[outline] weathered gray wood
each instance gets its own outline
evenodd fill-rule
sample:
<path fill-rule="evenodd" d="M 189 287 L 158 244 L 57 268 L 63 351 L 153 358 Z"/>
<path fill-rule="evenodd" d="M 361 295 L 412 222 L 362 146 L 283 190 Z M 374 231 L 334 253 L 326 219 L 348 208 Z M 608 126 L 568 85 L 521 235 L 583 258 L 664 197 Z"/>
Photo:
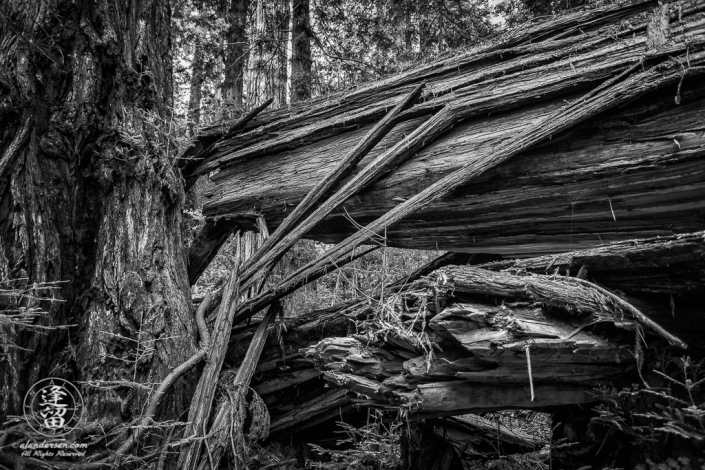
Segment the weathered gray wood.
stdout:
<path fill-rule="evenodd" d="M 345 336 L 349 333 L 354 321 L 364 320 L 373 311 L 367 299 L 352 301 L 285 320 L 286 329 L 270 334 L 256 370 L 256 377 L 253 382 L 253 388 L 263 399 L 268 407 L 273 423 L 289 412 L 294 403 L 297 410 L 304 406 L 296 400 L 303 387 L 311 402 L 328 391 L 322 384 L 316 386 L 312 385 L 320 374 L 311 362 L 303 359 L 298 350 L 312 346 L 327 337 Z M 452 263 L 479 262 L 487 257 L 472 257 L 468 255 L 450 253 L 438 257 L 411 273 L 390 284 L 385 291 L 385 297 L 410 286 L 413 281 L 439 268 Z M 231 336 L 225 367 L 238 368 L 244 357 L 253 334 L 248 330 Z M 302 423 L 293 419 L 281 423 L 277 428 L 277 433 L 292 432 Z M 328 413 L 337 412 L 337 408 L 326 411 L 319 407 L 321 417 Z M 248 329 L 254 329 L 259 325 L 253 324 Z"/>
<path fill-rule="evenodd" d="M 547 385 L 535 385 L 535 400 L 531 401 L 529 385 L 511 387 L 507 386 L 487 385 L 468 382 L 441 382 L 432 384 L 423 384 L 418 387 L 418 394 L 421 405 L 418 411 L 420 417 L 434 417 L 455 415 L 476 412 L 483 412 L 515 408 L 533 409 L 551 406 L 585 403 L 591 403 L 598 398 L 591 387 L 553 384 Z"/>
<path fill-rule="evenodd" d="M 684 128 L 672 115 L 654 127 L 652 122 L 634 132 L 618 120 L 599 130 L 598 138 L 586 138 L 565 158 L 566 141 L 556 146 L 548 159 L 536 157 L 522 166 L 506 165 L 509 176 L 498 186 L 496 181 L 467 189 L 421 211 L 419 217 L 387 230 L 390 243 L 396 246 L 476 250 L 500 248 L 503 253 L 559 251 L 611 240 L 704 229 L 694 212 L 703 199 L 703 182 L 696 163 L 704 145 L 698 127 L 703 115 L 694 117 L 691 129 Z M 552 111 L 565 100 L 576 100 L 575 90 L 618 72 L 624 65 L 639 63 L 646 42 L 645 16 L 623 31 L 624 39 L 616 43 L 603 34 L 587 33 L 579 42 L 574 36 L 562 51 L 545 51 L 545 59 L 540 53 L 526 57 L 509 54 L 508 62 L 461 70 L 429 85 L 437 96 L 414 108 L 430 107 L 429 113 L 450 104 L 465 123 L 389 176 L 356 199 L 346 202 L 345 209 L 363 225 L 391 208 L 397 200 L 406 199 L 463 164 L 463 159 L 482 153 L 483 148 L 496 146 Z M 297 149 L 247 161 L 243 152 L 256 152 L 247 148 L 227 155 L 233 165 L 230 171 L 223 162 L 215 179 L 220 183 L 206 209 L 209 214 L 257 209 L 266 212 L 276 226 L 283 208 L 301 199 L 308 181 L 317 181 L 335 161 L 337 153 L 366 132 L 368 128 L 311 145 L 296 144 Z M 353 231 L 342 210 L 320 225 L 310 236 L 329 242 L 337 241 Z M 378 144 L 377 154 L 398 143 L 403 135 L 419 123 L 415 120 Z M 634 113 L 649 107 L 648 103 L 621 113 L 631 123 Z M 673 38 L 682 37 L 682 25 L 677 20 L 671 24 Z M 496 66 L 496 73 L 514 71 L 503 77 L 483 76 Z M 701 26 L 688 27 L 694 38 L 702 36 Z M 266 182 L 258 188 L 248 188 L 247 179 Z M 542 102 L 533 108 L 520 101 L 531 98 Z M 672 53 L 683 46 L 676 39 L 666 52 Z M 522 108 L 508 114 L 500 110 L 522 104 Z M 620 13 L 626 17 L 635 13 L 631 6 Z M 481 117 L 467 121 L 470 113 L 481 113 Z M 653 145 L 658 145 L 658 157 L 651 154 Z M 568 94 L 554 99 L 559 89 Z M 594 127 L 583 135 L 595 133 Z"/>
<path fill-rule="evenodd" d="M 273 153 L 348 131 L 352 128 L 379 120 L 389 106 L 424 80 L 430 83 L 425 98 L 442 98 L 467 84 L 469 77 L 483 76 L 487 81 L 542 64 L 542 60 L 552 60 L 584 50 L 597 39 L 605 43 L 612 43 L 614 38 L 631 39 L 635 34 L 642 38 L 646 23 L 646 12 L 657 4 L 650 0 L 581 11 L 576 11 L 530 27 L 520 28 L 491 39 L 471 50 L 455 56 L 447 57 L 396 76 L 361 86 L 351 91 L 345 91 L 267 113 L 252 131 L 235 139 L 221 139 L 216 150 L 219 155 L 230 155 L 244 149 L 251 154 Z M 217 139 L 224 134 L 224 124 L 219 123 L 204 131 L 200 139 Z M 691 2 L 672 14 L 672 18 L 687 18 L 698 3 Z M 617 29 L 612 26 L 630 17 L 631 26 Z M 210 161 L 219 159 L 214 153 L 209 152 Z M 407 114 L 419 116 L 421 112 L 410 110 Z M 505 63 L 515 61 L 514 68 Z"/>
<path fill-rule="evenodd" d="M 699 129 L 705 116 L 705 101 L 684 98 L 684 105 L 673 107 L 671 96 L 663 96 L 666 108 L 660 113 L 647 109 L 654 103 L 636 103 L 619 113 L 600 119 L 500 165 L 472 183 L 463 185 L 451 195 L 431 204 L 413 217 L 387 229 L 388 244 L 399 247 L 494 252 L 506 254 L 532 254 L 579 249 L 604 242 L 703 230 L 705 225 L 697 215 L 705 195 L 702 156 L 705 152 L 705 139 Z M 557 100 L 539 109 L 529 108 L 521 112 L 493 115 L 457 125 L 444 138 L 422 150 L 385 177 L 326 218 L 308 236 L 328 243 L 337 242 L 354 231 L 344 212 L 363 225 L 461 166 L 465 160 L 510 138 L 539 116 L 563 102 Z M 323 142 L 317 147 L 306 147 L 238 166 L 238 173 L 219 181 L 212 199 L 206 205 L 206 214 L 216 215 L 223 210 L 235 212 L 257 209 L 268 215 L 275 226 L 281 220 L 282 208 L 296 203 L 310 186 L 335 159 L 335 149 L 350 145 L 359 134 L 355 132 L 348 137 Z M 371 157 L 386 149 L 418 122 L 414 121 L 400 126 L 372 152 Z M 694 85 L 693 79 L 686 78 L 683 86 Z M 256 174 L 258 187 L 252 185 Z"/>
<path fill-rule="evenodd" d="M 270 432 L 274 434 L 284 429 L 289 429 L 293 427 L 304 423 L 321 415 L 328 416 L 332 409 L 336 414 L 339 413 L 338 408 L 345 405 L 349 402 L 347 396 L 347 391 L 343 390 L 329 390 L 323 395 L 303 404 L 290 412 L 282 416 L 271 424 L 270 428 Z"/>
<path fill-rule="evenodd" d="M 301 351 L 303 355 L 317 363 L 329 383 L 362 396 L 360 403 L 386 410 L 400 410 L 418 417 L 433 417 L 517 407 L 542 407 L 589 402 L 593 400 L 595 387 L 602 383 L 627 384 L 636 367 L 633 354 L 636 321 L 645 322 L 641 315 L 614 294 L 583 279 L 561 276 L 489 270 L 472 266 L 447 266 L 413 283 L 383 322 L 371 323 L 366 335 L 327 338 Z M 422 310 L 408 311 L 411 305 L 429 306 Z M 674 339 L 656 327 L 655 331 L 668 339 Z"/>
<path fill-rule="evenodd" d="M 336 194 L 328 201 L 324 199 L 346 176 L 350 174 L 366 154 L 393 128 L 400 113 L 417 99 L 424 85 L 423 84 L 416 87 L 410 94 L 406 96 L 350 150 L 348 154 L 334 167 L 332 172 L 316 184 L 296 207 L 284 220 L 262 246 L 245 265 L 242 272 L 243 282 L 247 282 L 250 276 L 262 269 L 271 268 L 291 246 L 307 232 L 314 227 L 338 205 L 351 195 L 359 191 L 365 186 L 359 186 L 354 193 L 343 196 Z M 324 202 L 327 209 L 319 209 L 308 217 L 310 213 Z"/>
<path fill-rule="evenodd" d="M 492 149 L 487 149 L 475 159 L 466 163 L 459 169 L 438 181 L 394 208 L 326 252 L 325 256 L 308 264 L 282 282 L 278 287 L 241 307 L 238 317 L 246 318 L 257 312 L 252 306 L 262 301 L 265 296 L 272 296 L 277 291 L 286 290 L 288 285 L 299 282 L 315 270 L 327 265 L 334 264 L 348 256 L 357 246 L 384 232 L 386 228 L 406 218 L 415 212 L 448 195 L 460 186 L 526 149 L 548 138 L 553 134 L 569 128 L 603 111 L 627 102 L 654 90 L 679 81 L 682 73 L 677 59 L 669 59 L 652 68 L 637 72 L 625 78 L 618 76 L 589 93 L 584 97 L 556 111 L 550 115 L 534 123 L 517 135 Z M 453 108 L 445 108 L 424 124 L 429 127 L 429 131 L 437 125 L 428 123 L 435 122 L 442 126 L 453 122 L 456 116 Z M 689 55 L 690 63 L 705 63 L 705 52 Z"/>
<path fill-rule="evenodd" d="M 185 437 L 194 439 L 184 447 L 179 455 L 179 468 L 191 470 L 195 470 L 199 462 L 199 458 L 204 441 L 202 438 L 205 434 L 210 415 L 218 379 L 226 354 L 236 307 L 249 293 L 240 290 L 238 272 L 240 265 L 251 256 L 267 235 L 267 228 L 264 220 L 259 219 L 259 234 L 248 232 L 238 237 L 236 260 L 236 264 L 224 289 L 212 333 L 212 343 L 209 348 L 207 361 L 195 391 L 189 412 L 189 422 L 185 429 Z"/>
<path fill-rule="evenodd" d="M 532 258 L 496 261 L 482 265 L 482 268 L 492 270 L 518 270 L 541 274 L 576 275 L 584 266 L 588 277 L 598 283 L 621 291 L 637 293 L 665 293 L 672 294 L 693 291 L 705 285 L 705 232 L 701 232 L 644 239 L 638 239 L 598 246 L 594 248 Z"/>
<path fill-rule="evenodd" d="M 199 174 L 195 174 L 196 170 L 201 164 L 205 154 L 210 146 L 215 140 L 212 136 L 204 139 L 199 139 L 190 146 L 179 159 L 178 164 L 185 182 L 185 190 L 187 191 L 194 185 L 198 178 Z M 239 131 L 243 130 L 247 124 L 265 109 L 273 102 L 272 97 L 261 105 L 251 110 L 233 124 L 229 125 L 227 131 L 221 136 L 224 138 L 229 138 Z"/>
<path fill-rule="evenodd" d="M 210 427 L 208 434 L 210 438 L 206 443 L 208 452 L 201 456 L 198 468 L 203 470 L 213 467 L 217 468 L 224 453 L 230 446 L 228 435 L 231 426 L 237 428 L 232 432 L 243 433 L 244 417 L 233 417 L 229 409 L 231 406 L 245 408 L 244 404 L 250 383 L 266 341 L 269 325 L 283 309 L 279 302 L 274 302 L 270 307 L 255 332 L 244 359 L 241 364 L 232 385 L 234 392 L 232 399 L 233 403 L 221 403 L 215 413 L 215 417 Z"/>
<path fill-rule="evenodd" d="M 688 348 L 686 343 L 665 330 L 635 307 L 620 297 L 598 285 L 576 277 L 520 276 L 516 276 L 503 272 L 496 272 L 474 267 L 450 267 L 439 270 L 438 276 L 441 282 L 449 282 L 459 291 L 471 293 L 528 298 L 547 306 L 557 308 L 575 315 L 582 316 L 590 313 L 592 321 L 616 320 L 628 314 L 666 339 L 672 344 L 684 349 Z"/>
<path fill-rule="evenodd" d="M 254 230 L 257 228 L 252 224 L 247 224 L 247 219 L 239 218 L 236 220 L 229 220 L 226 217 L 214 219 L 208 219 L 205 224 L 189 247 L 188 254 L 188 274 L 190 286 L 193 286 L 227 240 L 235 230 Z"/>

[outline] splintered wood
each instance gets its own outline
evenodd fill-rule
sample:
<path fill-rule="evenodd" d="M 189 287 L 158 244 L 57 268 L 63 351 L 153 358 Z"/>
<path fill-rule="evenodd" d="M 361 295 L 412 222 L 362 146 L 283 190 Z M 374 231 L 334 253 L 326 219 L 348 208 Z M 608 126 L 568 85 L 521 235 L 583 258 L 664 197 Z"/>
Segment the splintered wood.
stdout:
<path fill-rule="evenodd" d="M 503 316 L 502 311 L 511 313 L 522 330 L 515 329 L 512 334 L 519 338 L 532 338 L 545 342 L 552 337 L 567 337 L 576 332 L 569 340 L 578 341 L 586 336 L 604 345 L 590 350 L 590 357 L 586 362 L 572 352 L 568 356 L 578 362 L 575 369 L 565 369 L 566 363 L 546 361 L 548 351 L 529 340 L 532 362 L 532 372 L 536 374 L 535 395 L 541 398 L 549 368 L 553 368 L 562 384 L 571 383 L 565 372 L 580 373 L 574 380 L 578 382 L 603 374 L 610 381 L 615 367 L 624 367 L 628 371 L 633 358 L 632 320 L 628 314 L 620 336 L 591 334 L 593 327 L 603 328 L 613 320 L 592 325 L 591 315 L 584 317 L 561 310 L 568 323 L 561 321 L 554 313 L 530 305 L 533 299 L 518 304 L 505 302 L 505 308 L 485 298 L 450 298 L 446 295 L 428 297 L 429 315 L 438 310 L 443 312 L 429 320 L 426 329 L 434 343 L 443 349 L 443 353 L 436 350 L 430 365 L 424 352 L 420 353 L 403 338 L 387 334 L 381 351 L 392 351 L 391 359 L 357 358 L 389 384 L 401 379 L 409 371 L 404 384 L 458 380 L 465 374 L 475 379 L 474 386 L 507 385 L 504 378 L 506 374 L 516 381 L 508 386 L 521 388 L 522 400 L 531 397 L 525 354 L 519 345 L 512 350 L 513 361 L 493 369 L 494 375 L 489 375 L 487 362 L 466 353 L 462 341 L 467 345 L 483 340 L 491 343 L 493 337 L 507 338 L 508 330 L 491 329 Z M 252 386 L 267 404 L 272 418 L 271 434 L 296 433 L 351 407 L 358 400 L 340 390 L 334 391 L 324 387 L 320 371 L 300 354 L 329 338 L 343 338 L 356 331 L 365 331 L 362 325 L 375 315 L 375 303 L 362 299 L 319 310 L 286 321 L 287 330 L 270 333 Z M 550 275 L 553 283 L 566 276 L 575 276 L 581 271 L 590 279 L 613 290 L 628 292 L 632 301 L 657 293 L 687 294 L 697 288 L 705 270 L 705 231 L 691 234 L 614 243 L 590 249 L 549 256 L 491 262 L 479 265 L 486 270 Z M 434 260 L 416 272 L 401 278 L 386 290 L 384 299 L 410 291 L 414 281 L 433 272 L 459 272 L 469 260 L 482 261 L 483 257 L 448 253 Z M 256 325 L 232 335 L 226 366 L 236 368 L 242 361 Z M 376 349 L 365 346 L 368 338 L 344 339 L 365 353 Z M 460 273 L 453 279 L 455 284 L 466 285 L 470 276 Z M 615 339 L 613 346 L 621 361 L 615 366 L 609 343 Z M 416 316 L 413 305 L 405 314 L 407 322 Z M 671 309 L 667 308 L 657 319 L 672 318 Z M 372 381 L 368 390 L 372 393 L 379 385 Z M 360 389 L 363 384 L 359 376 L 353 383 Z M 491 354 L 494 350 L 490 346 L 483 354 Z M 604 310 L 596 316 L 609 314 Z M 386 378 L 390 371 L 396 374 Z"/>
<path fill-rule="evenodd" d="M 705 176 L 702 122 L 705 93 L 689 79 L 703 72 L 705 59 L 705 5 L 685 1 L 676 9 L 657 7 L 649 0 L 570 13 L 468 52 L 353 91 L 286 110 L 260 113 L 265 105 L 235 123 L 207 132 L 187 153 L 192 160 L 181 167 L 188 186 L 198 175 L 212 173 L 217 187 L 204 211 L 211 219 L 190 250 L 190 281 L 195 281 L 226 238 L 230 225 L 264 213 L 277 230 L 232 273 L 217 307 L 207 362 L 196 390 L 184 436 L 188 441 L 179 455 L 179 467 L 190 470 L 218 465 L 232 438 L 239 449 L 243 440 L 245 392 L 256 369 L 286 372 L 252 384 L 265 395 L 255 403 L 277 405 L 274 395 L 321 379 L 309 368 L 280 369 L 268 352 L 268 334 L 278 299 L 375 248 L 360 249 L 384 234 L 388 244 L 496 253 L 535 253 L 565 251 L 582 242 L 701 230 L 705 225 L 691 213 L 705 208 Z M 392 285 L 370 303 L 385 311 L 366 319 L 365 334 L 303 341 L 301 354 L 317 363 L 328 382 L 360 394 L 355 402 L 425 418 L 514 407 L 539 407 L 592 401 L 596 384 L 627 377 L 635 366 L 631 349 L 642 326 L 682 348 L 686 345 L 628 301 L 586 280 L 591 266 L 579 266 L 578 277 L 545 275 L 522 271 L 517 265 L 505 270 L 449 265 L 410 285 Z M 354 401 L 341 390 L 322 391 L 319 382 L 293 406 L 291 400 L 272 420 L 273 432 L 328 420 Z M 271 309 L 257 327 L 247 352 L 236 353 L 241 361 L 231 404 L 220 403 L 214 420 L 211 416 L 221 366 L 233 358 L 232 329 L 267 307 Z M 263 290 L 263 279 L 293 244 L 306 235 L 340 242 L 274 286 Z M 368 315 L 371 305 L 358 303 L 340 307 L 354 319 Z M 365 225 L 340 223 L 341 214 L 349 212 Z M 594 137 L 585 133 L 599 127 L 603 117 L 608 129 Z M 282 360 L 299 359 L 282 349 Z M 235 467 L 245 464 L 235 450 Z M 667 96 L 670 89 L 677 90 L 678 100 Z M 238 429 L 228 428 L 232 415 Z M 268 361 L 257 366 L 261 353 Z M 684 99 L 688 105 L 674 109 Z"/>
<path fill-rule="evenodd" d="M 394 409 L 420 417 L 431 417 L 518 407 L 531 408 L 591 402 L 595 399 L 598 384 L 628 379 L 636 367 L 633 352 L 637 321 L 632 312 L 602 288 L 564 276 L 492 271 L 475 266 L 447 266 L 414 283 L 394 304 L 394 320 L 380 320 L 363 336 L 327 338 L 301 352 L 317 363 L 330 383 L 357 393 L 362 403 L 383 409 Z M 673 337 L 654 330 L 670 341 Z M 527 346 L 531 355 L 528 363 Z"/>
<path fill-rule="evenodd" d="M 500 149 L 540 121 L 548 133 L 536 149 L 521 148 L 517 157 L 497 165 L 472 181 L 463 181 L 453 193 L 438 198 L 386 230 L 388 246 L 529 255 L 578 249 L 604 242 L 702 230 L 705 225 L 697 213 L 705 208 L 705 138 L 700 130 L 705 111 L 699 54 L 705 42 L 705 23 L 702 3 L 637 2 L 570 14 L 520 33 L 406 73 L 288 111 L 272 111 L 241 135 L 222 138 L 216 128 L 202 138 L 218 140 L 198 157 L 205 159 L 198 172 L 214 171 L 216 186 L 203 211 L 209 218 L 227 214 L 245 218 L 253 211 L 263 212 L 274 227 L 343 157 L 398 100 L 423 81 L 427 83 L 420 100 L 397 117 L 399 122 L 360 164 L 362 168 L 389 152 L 400 154 L 394 168 L 327 216 L 306 236 L 330 243 L 338 242 L 358 230 L 348 217 L 364 226 L 471 161 L 483 159 L 489 149 Z M 617 101 L 571 125 L 565 133 L 546 120 L 567 104 L 581 100 L 586 92 L 620 74 L 645 70 L 670 57 L 678 57 L 675 78 L 641 100 L 635 95 L 620 106 Z M 643 83 L 644 94 L 665 69 Z M 406 155 L 399 153 L 408 142 L 415 146 Z"/>

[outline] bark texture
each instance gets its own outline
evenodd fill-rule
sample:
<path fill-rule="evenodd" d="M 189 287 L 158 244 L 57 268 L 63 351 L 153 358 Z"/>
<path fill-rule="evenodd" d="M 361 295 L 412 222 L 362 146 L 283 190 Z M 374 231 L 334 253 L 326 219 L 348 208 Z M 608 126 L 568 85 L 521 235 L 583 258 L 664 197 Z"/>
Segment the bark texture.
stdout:
<path fill-rule="evenodd" d="M 310 82 L 312 61 L 311 56 L 311 43 L 310 4 L 309 0 L 291 0 L 292 8 L 292 51 L 291 101 L 293 102 L 305 100 L 311 97 L 311 86 Z"/>
<path fill-rule="evenodd" d="M 338 242 L 356 229 L 345 217 L 344 208 L 357 223 L 366 224 L 472 161 L 508 143 L 543 119 L 611 77 L 631 73 L 644 56 L 647 62 L 687 47 L 700 49 L 705 37 L 702 27 L 702 5 L 690 3 L 679 18 L 676 9 L 655 8 L 656 2 L 646 1 L 575 13 L 527 30 L 525 34 L 505 37 L 470 51 L 335 97 L 267 115 L 259 126 L 234 138 L 222 138 L 200 156 L 206 159 L 197 172 L 219 170 L 213 179 L 218 184 L 205 208 L 206 215 L 263 212 L 275 227 L 290 208 L 337 163 L 343 150 L 358 141 L 398 98 L 426 79 L 427 84 L 422 101 L 399 117 L 400 124 L 360 163 L 362 168 L 390 150 L 424 122 L 424 115 L 446 113 L 444 124 L 420 139 L 418 148 L 394 161 L 399 166 L 323 220 L 308 236 L 328 242 Z M 683 78 L 655 92 L 615 110 L 607 109 L 562 133 L 557 129 L 539 146 L 524 151 L 425 207 L 417 215 L 388 228 L 388 242 L 393 246 L 525 254 L 566 251 L 608 241 L 702 230 L 703 171 L 700 156 L 702 152 L 703 91 L 694 67 Z M 668 23 L 668 41 L 657 44 L 650 41 L 653 15 Z M 203 138 L 212 138 L 219 132 L 213 127 Z"/>
<path fill-rule="evenodd" d="M 0 121 L 8 124 L 0 132 L 0 152 L 3 164 L 0 182 L 0 276 L 26 283 L 63 282 L 54 295 L 62 303 L 37 302 L 48 311 L 35 322 L 46 326 L 73 325 L 68 329 L 37 335 L 2 326 L 4 334 L 26 350 L 8 349 L 9 360 L 0 363 L 1 414 L 21 414 L 21 400 L 28 387 L 41 378 L 53 375 L 80 382 L 88 415 L 84 432 L 103 435 L 138 414 L 155 385 L 195 350 L 196 336 L 181 231 L 181 210 L 183 191 L 171 159 L 161 149 L 170 145 L 159 130 L 171 101 L 170 11 L 168 1 L 4 2 L 0 33 Z M 173 387 L 157 416 L 178 419 L 188 404 L 189 385 L 184 380 Z"/>
<path fill-rule="evenodd" d="M 448 266 L 415 283 L 402 295 L 379 308 L 377 325 L 360 334 L 327 339 L 301 352 L 320 365 L 329 383 L 359 393 L 362 403 L 388 410 L 397 409 L 416 417 L 435 417 L 516 407 L 531 408 L 592 402 L 594 385 L 612 383 L 616 386 L 628 379 L 635 366 L 633 357 L 635 323 L 628 313 L 595 290 L 576 285 L 561 277 L 496 273 L 469 266 Z"/>
<path fill-rule="evenodd" d="M 225 66 L 225 76 L 223 84 L 223 96 L 226 102 L 236 109 L 243 107 L 243 79 L 248 57 L 248 41 L 246 29 L 249 0 L 224 0 L 227 14 L 228 28 L 226 32 L 226 50 L 224 58 Z"/>
<path fill-rule="evenodd" d="M 196 37 L 195 41 L 192 65 L 189 101 L 188 118 L 189 136 L 193 137 L 196 133 L 200 125 L 202 89 L 204 67 L 203 56 L 203 47 L 200 38 Z"/>
<path fill-rule="evenodd" d="M 274 101 L 273 105 L 275 108 L 284 107 L 288 104 L 289 85 L 288 62 L 289 39 L 290 27 L 290 4 L 289 0 L 277 0 L 275 7 L 275 14 L 274 25 L 276 45 L 276 65 L 273 69 L 274 76 L 272 81 L 273 83 L 273 95 Z"/>

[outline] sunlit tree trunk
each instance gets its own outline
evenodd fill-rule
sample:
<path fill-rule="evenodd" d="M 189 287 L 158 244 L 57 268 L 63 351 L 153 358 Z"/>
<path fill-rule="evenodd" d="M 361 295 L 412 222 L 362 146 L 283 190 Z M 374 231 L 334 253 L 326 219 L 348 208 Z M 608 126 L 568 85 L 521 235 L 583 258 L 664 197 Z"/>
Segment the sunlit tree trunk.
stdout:
<path fill-rule="evenodd" d="M 181 231 L 182 186 L 169 152 L 169 139 L 162 132 L 168 122 L 172 96 L 172 67 L 170 45 L 170 6 L 167 0 L 80 0 L 32 1 L 12 0 L 4 2 L 0 30 L 0 213 L 0 278 L 19 279 L 28 284 L 61 280 L 61 288 L 52 294 L 63 302 L 38 302 L 48 313 L 34 321 L 46 326 L 71 325 L 68 329 L 50 330 L 40 335 L 2 326 L 3 337 L 26 349 L 7 349 L 5 341 L 0 341 L 1 352 L 10 354 L 7 361 L 0 361 L 1 414 L 22 415 L 22 397 L 33 383 L 48 376 L 63 377 L 76 383 L 82 391 L 88 415 L 84 431 L 100 436 L 133 419 L 143 408 L 152 387 L 194 352 L 196 339 Z M 188 406 L 189 380 L 178 381 L 164 401 L 158 417 L 177 419 Z"/>

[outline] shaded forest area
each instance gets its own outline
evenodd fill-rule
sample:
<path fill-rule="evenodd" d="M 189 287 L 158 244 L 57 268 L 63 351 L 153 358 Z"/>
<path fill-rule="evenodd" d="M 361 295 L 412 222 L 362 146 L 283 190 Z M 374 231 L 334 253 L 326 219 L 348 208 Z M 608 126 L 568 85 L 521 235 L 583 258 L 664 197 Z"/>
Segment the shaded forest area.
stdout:
<path fill-rule="evenodd" d="M 705 381 L 702 310 L 705 287 L 705 11 L 704 1 L 480 0 L 51 0 L 36 2 L 1 0 L 0 52 L 0 468 L 361 469 L 705 469 Z M 60 381 L 52 403 L 36 386 L 48 377 Z"/>

